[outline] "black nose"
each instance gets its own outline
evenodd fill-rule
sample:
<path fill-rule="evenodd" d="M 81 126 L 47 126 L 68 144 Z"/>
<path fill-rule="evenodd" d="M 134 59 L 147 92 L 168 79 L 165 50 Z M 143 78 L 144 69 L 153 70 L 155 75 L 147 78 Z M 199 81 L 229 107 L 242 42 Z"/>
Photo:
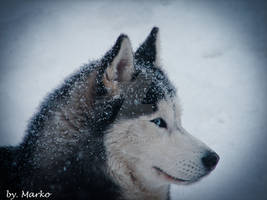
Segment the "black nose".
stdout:
<path fill-rule="evenodd" d="M 210 170 L 214 169 L 219 160 L 219 156 L 214 152 L 207 152 L 203 158 L 202 156 L 202 162 L 205 167 L 209 170 Z"/>

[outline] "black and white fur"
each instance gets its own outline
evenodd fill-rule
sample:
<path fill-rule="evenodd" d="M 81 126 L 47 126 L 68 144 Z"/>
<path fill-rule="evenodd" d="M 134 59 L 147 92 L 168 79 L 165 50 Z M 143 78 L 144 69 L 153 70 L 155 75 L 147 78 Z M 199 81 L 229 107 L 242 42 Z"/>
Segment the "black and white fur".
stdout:
<path fill-rule="evenodd" d="M 175 88 L 170 82 L 163 70 L 159 57 L 159 29 L 154 27 L 144 43 L 133 53 L 129 38 L 125 35 L 120 35 L 115 44 L 101 59 L 90 63 L 82 67 L 78 72 L 66 79 L 63 85 L 50 94 L 41 105 L 38 113 L 36 113 L 29 124 L 26 135 L 22 143 L 17 147 L 2 147 L 0 152 L 1 194 L 7 189 L 13 191 L 26 190 L 36 192 L 41 190 L 52 193 L 52 199 L 126 199 L 169 199 L 169 184 L 186 184 L 194 182 L 206 175 L 215 167 L 219 159 L 218 155 L 211 150 L 204 144 L 189 134 L 181 125 L 181 110 Z"/>

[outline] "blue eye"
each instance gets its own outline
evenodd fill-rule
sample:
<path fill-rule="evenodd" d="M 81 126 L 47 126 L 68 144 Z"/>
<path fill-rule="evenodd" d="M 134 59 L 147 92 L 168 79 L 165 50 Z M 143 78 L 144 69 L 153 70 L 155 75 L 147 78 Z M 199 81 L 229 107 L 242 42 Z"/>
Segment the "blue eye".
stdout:
<path fill-rule="evenodd" d="M 152 120 L 149 122 L 153 122 L 154 123 L 161 128 L 167 128 L 167 125 L 165 121 L 161 118 L 156 118 Z"/>

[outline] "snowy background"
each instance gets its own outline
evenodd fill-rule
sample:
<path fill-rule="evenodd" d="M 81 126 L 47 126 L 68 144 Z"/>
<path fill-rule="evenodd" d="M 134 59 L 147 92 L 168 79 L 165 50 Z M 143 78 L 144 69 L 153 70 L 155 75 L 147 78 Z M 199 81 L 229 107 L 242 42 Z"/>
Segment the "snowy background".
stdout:
<path fill-rule="evenodd" d="M 201 181 L 190 186 L 172 186 L 172 198 L 179 200 L 229 200 L 249 200 L 253 199 L 262 200 L 267 200 L 267 146 L 267 40 L 267 4 L 262 1 L 241 1 L 237 0 L 219 1 L 173 1 L 105 1 L 17 1 L 1 2 L 0 7 L 0 138 L 0 145 L 16 145 L 22 141 L 27 122 L 36 110 L 41 101 L 49 91 L 60 84 L 64 78 L 90 59 L 99 58 L 111 47 L 120 33 L 125 33 L 129 35 L 134 49 L 143 41 L 154 25 L 160 27 L 162 52 L 162 62 L 171 79 L 178 88 L 184 111 L 183 118 L 184 127 L 195 136 L 199 138 L 210 146 L 220 155 L 221 159 L 215 171 Z"/>

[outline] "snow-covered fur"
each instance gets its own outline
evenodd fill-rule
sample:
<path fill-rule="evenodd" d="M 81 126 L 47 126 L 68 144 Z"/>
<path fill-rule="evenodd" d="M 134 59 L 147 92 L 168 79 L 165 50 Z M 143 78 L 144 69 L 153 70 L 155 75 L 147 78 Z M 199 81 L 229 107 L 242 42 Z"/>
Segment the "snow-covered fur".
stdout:
<path fill-rule="evenodd" d="M 41 191 L 51 193 L 51 199 L 107 199 L 111 200 L 120 199 L 157 199 L 161 200 L 169 198 L 169 184 L 186 184 L 194 182 L 206 175 L 214 169 L 219 159 L 218 155 L 201 142 L 192 136 L 181 126 L 181 110 L 175 89 L 164 72 L 159 59 L 159 28 L 154 27 L 144 43 L 133 53 L 129 38 L 125 35 L 120 35 L 115 44 L 101 59 L 84 66 L 73 75 L 66 79 L 63 85 L 50 94 L 41 105 L 38 113 L 34 115 L 28 127 L 26 135 L 22 143 L 17 147 L 1 147 L 0 152 L 1 194 L 5 195 L 7 189 L 20 195 L 22 190 L 36 193 Z"/>

